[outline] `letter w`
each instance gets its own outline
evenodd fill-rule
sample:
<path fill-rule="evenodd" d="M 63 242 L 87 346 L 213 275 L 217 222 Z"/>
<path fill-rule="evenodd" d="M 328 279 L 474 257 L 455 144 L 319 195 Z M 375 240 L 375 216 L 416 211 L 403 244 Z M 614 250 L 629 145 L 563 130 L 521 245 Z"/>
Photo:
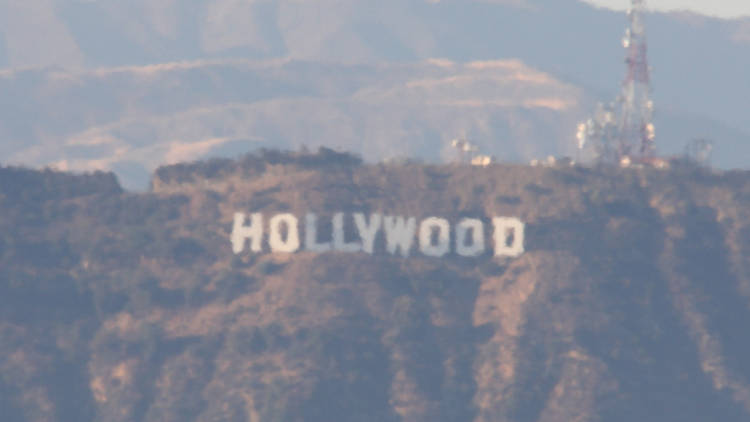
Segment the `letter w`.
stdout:
<path fill-rule="evenodd" d="M 408 257 L 411 248 L 415 237 L 416 229 L 416 219 L 413 217 L 406 219 L 400 216 L 396 217 L 390 216 L 384 217 L 384 225 L 388 252 L 395 255 L 399 248 L 403 257 Z"/>

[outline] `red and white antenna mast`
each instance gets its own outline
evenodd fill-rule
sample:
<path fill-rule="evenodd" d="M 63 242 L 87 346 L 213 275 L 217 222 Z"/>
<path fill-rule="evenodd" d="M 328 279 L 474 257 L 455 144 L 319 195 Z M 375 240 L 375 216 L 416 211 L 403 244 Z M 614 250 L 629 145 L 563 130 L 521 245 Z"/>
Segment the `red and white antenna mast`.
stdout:
<path fill-rule="evenodd" d="M 607 104 L 599 104 L 593 116 L 578 126 L 578 147 L 581 151 L 588 147 L 592 147 L 599 161 L 622 164 L 634 161 L 648 162 L 654 155 L 654 144 L 655 130 L 653 122 L 653 104 L 651 97 L 650 68 L 648 62 L 648 52 L 645 23 L 645 0 L 632 0 L 631 7 L 628 11 L 629 24 L 622 42 L 626 52 L 626 75 L 622 83 L 621 92 L 615 101 Z"/>
<path fill-rule="evenodd" d="M 645 0 L 632 0 L 631 8 L 627 11 L 630 23 L 623 40 L 623 46 L 626 51 L 626 63 L 627 69 L 625 78 L 622 84 L 622 91 L 618 101 L 620 108 L 618 127 L 617 153 L 620 157 L 629 156 L 635 158 L 651 158 L 654 154 L 654 143 L 655 131 L 653 123 L 653 103 L 651 99 L 650 68 L 648 62 L 648 53 L 645 22 Z"/>

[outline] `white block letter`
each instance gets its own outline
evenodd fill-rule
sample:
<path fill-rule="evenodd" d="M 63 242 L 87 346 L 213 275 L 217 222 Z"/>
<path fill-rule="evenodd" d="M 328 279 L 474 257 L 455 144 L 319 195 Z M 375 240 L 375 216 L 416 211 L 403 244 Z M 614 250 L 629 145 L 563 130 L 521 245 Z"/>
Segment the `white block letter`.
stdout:
<path fill-rule="evenodd" d="M 456 251 L 458 255 L 466 257 L 475 257 L 482 254 L 485 250 L 484 233 L 484 226 L 481 220 L 475 219 L 464 219 L 456 226 Z M 471 234 L 471 243 L 467 245 L 467 238 L 470 232 Z"/>
<path fill-rule="evenodd" d="M 317 243 L 317 215 L 310 213 L 306 214 L 305 229 L 305 249 L 314 252 L 325 252 L 331 250 L 331 242 Z"/>
<path fill-rule="evenodd" d="M 270 229 L 269 244 L 273 252 L 292 253 L 297 251 L 300 246 L 298 220 L 293 214 L 280 214 L 273 217 L 270 221 Z M 282 239 L 282 234 L 281 227 L 283 224 L 286 228 L 286 239 Z"/>
<path fill-rule="evenodd" d="M 246 240 L 250 239 L 252 252 L 261 252 L 262 248 L 261 243 L 263 235 L 263 219 L 262 214 L 256 213 L 251 215 L 251 222 L 249 226 L 245 225 L 245 213 L 234 213 L 234 222 L 231 237 L 232 249 L 235 254 L 241 253 L 244 249 Z"/>
<path fill-rule="evenodd" d="M 495 256 L 500 256 L 517 257 L 524 253 L 524 234 L 525 227 L 524 223 L 517 218 L 497 217 L 493 219 L 495 248 Z M 512 241 L 509 245 L 509 240 L 512 236 Z"/>
<path fill-rule="evenodd" d="M 419 234 L 420 245 L 420 249 L 423 254 L 427 256 L 437 257 L 441 257 L 448 253 L 450 249 L 450 223 L 444 219 L 434 217 L 430 217 L 421 222 Z M 438 231 L 437 241 L 436 245 L 432 243 L 432 236 L 434 228 Z"/>
<path fill-rule="evenodd" d="M 415 236 L 416 228 L 416 220 L 413 216 L 406 220 L 400 216 L 397 217 L 389 216 L 384 217 L 384 224 L 386 239 L 387 249 L 389 253 L 394 254 L 400 248 L 402 256 L 408 257 Z"/>
<path fill-rule="evenodd" d="M 382 218 L 381 214 L 371 214 L 369 224 L 365 219 L 365 215 L 358 213 L 354 215 L 355 223 L 360 236 L 362 240 L 363 251 L 369 254 L 373 254 L 374 250 L 374 244 L 377 232 L 380 229 Z"/>
<path fill-rule="evenodd" d="M 336 213 L 333 218 L 333 243 L 335 251 L 348 252 L 352 253 L 362 250 L 362 243 L 345 243 L 344 218 L 344 213 Z"/>

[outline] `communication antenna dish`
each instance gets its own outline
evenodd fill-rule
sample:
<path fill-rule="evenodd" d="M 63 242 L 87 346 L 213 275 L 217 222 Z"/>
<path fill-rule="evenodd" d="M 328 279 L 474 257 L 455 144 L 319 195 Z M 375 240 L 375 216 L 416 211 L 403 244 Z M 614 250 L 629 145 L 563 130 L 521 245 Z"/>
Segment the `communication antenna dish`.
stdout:
<path fill-rule="evenodd" d="M 702 138 L 691 140 L 686 146 L 685 151 L 686 157 L 688 160 L 701 165 L 709 165 L 714 147 L 714 143 L 710 140 Z"/>

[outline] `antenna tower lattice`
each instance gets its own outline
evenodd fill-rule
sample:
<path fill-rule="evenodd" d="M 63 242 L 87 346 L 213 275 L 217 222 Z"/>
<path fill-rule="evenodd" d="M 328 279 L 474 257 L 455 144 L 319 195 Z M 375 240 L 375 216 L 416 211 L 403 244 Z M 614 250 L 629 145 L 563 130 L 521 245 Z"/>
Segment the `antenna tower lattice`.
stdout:
<path fill-rule="evenodd" d="M 627 70 L 625 78 L 622 84 L 622 91 L 618 102 L 621 107 L 618 125 L 618 152 L 620 156 L 626 156 L 646 158 L 654 155 L 654 146 L 653 103 L 651 99 L 650 70 L 647 53 L 648 52 L 645 23 L 645 0 L 632 0 L 632 5 L 628 12 L 630 24 L 623 39 L 623 46 L 626 50 L 626 60 Z"/>
<path fill-rule="evenodd" d="M 645 22 L 646 0 L 631 0 L 631 7 L 628 11 L 629 24 L 622 42 L 625 51 L 626 74 L 621 86 L 620 94 L 613 103 L 599 104 L 593 116 L 578 126 L 578 146 L 581 151 L 588 145 L 592 147 L 600 161 L 621 163 L 624 159 L 646 161 L 654 157 L 654 144 L 655 130 L 653 122 L 653 102 L 651 98 L 651 83 Z"/>

